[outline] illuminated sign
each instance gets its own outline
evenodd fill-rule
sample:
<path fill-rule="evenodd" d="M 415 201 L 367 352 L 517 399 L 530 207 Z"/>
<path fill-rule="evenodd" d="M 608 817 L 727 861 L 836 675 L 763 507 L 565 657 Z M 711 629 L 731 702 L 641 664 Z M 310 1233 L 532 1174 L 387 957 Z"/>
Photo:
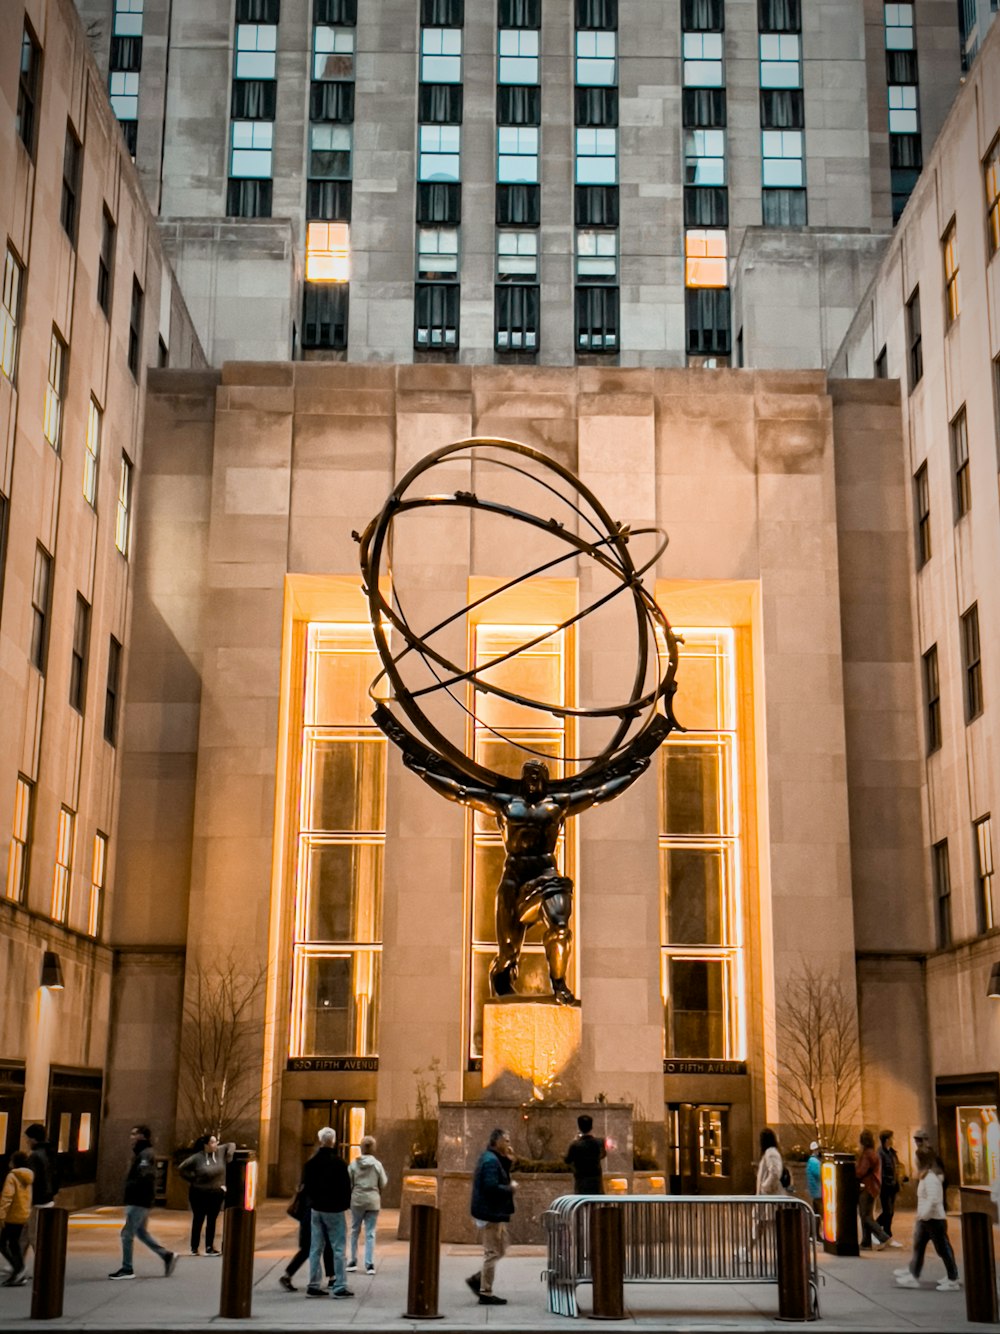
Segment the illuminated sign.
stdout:
<path fill-rule="evenodd" d="M 961 1187 L 989 1188 L 1000 1181 L 1000 1125 L 995 1105 L 967 1107 L 957 1107 L 956 1112 L 957 1145 Z"/>
<path fill-rule="evenodd" d="M 822 1163 L 821 1176 L 823 1222 L 824 1239 L 832 1244 L 837 1242 L 837 1176 L 835 1163 L 831 1161 Z"/>
<path fill-rule="evenodd" d="M 255 1209 L 256 1193 L 258 1170 L 258 1161 L 250 1160 L 245 1164 L 244 1193 L 243 1206 L 245 1210 L 251 1211 Z"/>

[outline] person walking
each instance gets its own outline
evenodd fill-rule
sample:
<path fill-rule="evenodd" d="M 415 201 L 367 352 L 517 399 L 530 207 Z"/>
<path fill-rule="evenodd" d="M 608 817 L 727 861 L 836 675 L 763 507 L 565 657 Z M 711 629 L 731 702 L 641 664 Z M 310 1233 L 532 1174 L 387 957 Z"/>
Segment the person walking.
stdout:
<path fill-rule="evenodd" d="M 918 1185 L 917 1190 L 917 1217 L 914 1231 L 912 1256 L 908 1268 L 895 1271 L 895 1281 L 900 1287 L 920 1288 L 920 1276 L 928 1243 L 932 1243 L 945 1266 L 946 1277 L 938 1282 L 937 1289 L 941 1291 L 957 1290 L 961 1287 L 953 1251 L 948 1237 L 943 1180 L 935 1169 L 936 1156 L 928 1144 L 917 1150 Z"/>
<path fill-rule="evenodd" d="M 336 1133 L 332 1127 L 324 1127 L 318 1133 L 318 1147 L 303 1169 L 303 1183 L 312 1208 L 309 1265 L 308 1297 L 324 1297 L 331 1294 L 321 1286 L 321 1264 L 325 1246 L 329 1244 L 332 1250 L 334 1273 L 332 1296 L 336 1298 L 350 1298 L 355 1294 L 347 1288 L 344 1259 L 346 1232 L 345 1212 L 350 1208 L 351 1184 L 347 1165 L 335 1149 Z"/>
<path fill-rule="evenodd" d="M 786 1173 L 775 1132 L 769 1126 L 761 1130 L 759 1139 L 761 1155 L 758 1163 L 755 1194 L 760 1195 L 783 1195 L 785 1191 L 783 1178 Z"/>
<path fill-rule="evenodd" d="M 155 1162 L 149 1126 L 137 1125 L 130 1130 L 132 1157 L 124 1187 L 125 1222 L 121 1231 L 122 1265 L 108 1276 L 111 1280 L 129 1280 L 135 1277 L 133 1266 L 133 1251 L 135 1238 L 139 1240 L 162 1260 L 166 1277 L 172 1276 L 176 1267 L 177 1255 L 159 1244 L 148 1231 L 146 1226 L 155 1198 Z"/>
<path fill-rule="evenodd" d="M 27 1165 L 33 1174 L 31 1207 L 25 1249 L 35 1249 L 39 1209 L 54 1207 L 55 1199 L 59 1189 L 58 1173 L 55 1152 L 48 1138 L 45 1126 L 39 1123 L 33 1123 L 24 1131 L 24 1138 L 27 1144 Z"/>
<path fill-rule="evenodd" d="M 299 1268 L 309 1259 L 311 1247 L 312 1210 L 305 1194 L 304 1187 L 300 1187 L 298 1195 L 298 1210 L 296 1215 L 299 1229 L 298 1238 L 298 1249 L 279 1278 L 279 1284 L 285 1291 L 292 1292 L 299 1291 L 291 1281 Z M 329 1289 L 334 1286 L 334 1270 L 333 1253 L 330 1244 L 325 1243 L 322 1255 L 323 1267 Z"/>
<path fill-rule="evenodd" d="M 21 1246 L 21 1236 L 31 1212 L 31 1197 L 33 1174 L 28 1165 L 28 1155 L 22 1151 L 15 1151 L 11 1156 L 10 1169 L 0 1193 L 0 1255 L 11 1265 L 11 1272 L 2 1285 L 9 1287 L 22 1286 L 26 1283 L 25 1266 Z"/>
<path fill-rule="evenodd" d="M 206 1256 L 217 1257 L 222 1253 L 214 1247 L 217 1218 L 225 1202 L 227 1165 L 231 1162 L 235 1151 L 235 1143 L 220 1144 L 217 1135 L 212 1134 L 198 1138 L 195 1144 L 195 1153 L 183 1161 L 178 1168 L 179 1176 L 189 1184 L 189 1202 L 192 1213 L 191 1242 L 191 1256 L 198 1256 L 203 1225 Z"/>
<path fill-rule="evenodd" d="M 806 1174 L 807 1188 L 816 1220 L 816 1230 L 818 1239 L 822 1241 L 822 1187 L 821 1180 L 822 1166 L 819 1142 L 814 1140 L 810 1144 L 810 1154 L 806 1164 Z"/>
<path fill-rule="evenodd" d="M 347 1267 L 348 1273 L 357 1270 L 359 1237 L 363 1225 L 365 1234 L 364 1259 L 366 1274 L 375 1275 L 374 1250 L 377 1220 L 381 1205 L 381 1193 L 389 1181 L 383 1165 L 373 1154 L 377 1144 L 373 1136 L 364 1136 L 360 1144 L 360 1155 L 350 1163 L 349 1172 L 352 1189 L 350 1203 L 352 1219 L 350 1257 Z"/>
<path fill-rule="evenodd" d="M 896 1198 L 901 1188 L 901 1184 L 908 1179 L 904 1176 L 898 1155 L 893 1145 L 893 1131 L 884 1130 L 880 1132 L 880 1146 L 878 1151 L 881 1171 L 880 1203 L 881 1207 L 878 1222 L 891 1238 Z"/>
<path fill-rule="evenodd" d="M 859 1183 L 859 1212 L 862 1230 L 862 1236 L 860 1245 L 862 1249 L 878 1249 L 882 1246 L 901 1245 L 897 1242 L 893 1243 L 889 1235 L 876 1220 L 874 1216 L 875 1201 L 879 1198 L 881 1190 L 881 1168 L 879 1156 L 874 1147 L 874 1138 L 871 1131 L 865 1129 L 860 1134 L 859 1145 L 860 1150 L 855 1165 L 857 1179 Z"/>
<path fill-rule="evenodd" d="M 507 1300 L 493 1293 L 493 1284 L 497 1264 L 506 1251 L 508 1222 L 515 1210 L 514 1194 L 518 1184 L 511 1179 L 513 1151 L 507 1131 L 498 1127 L 492 1131 L 486 1150 L 480 1156 L 473 1179 L 470 1211 L 477 1227 L 481 1231 L 484 1251 L 481 1270 L 467 1278 L 466 1282 L 482 1305 L 504 1305 Z"/>
<path fill-rule="evenodd" d="M 577 1118 L 579 1134 L 569 1146 L 564 1160 L 572 1169 L 574 1180 L 574 1194 L 604 1194 L 602 1162 L 606 1157 L 606 1145 L 603 1138 L 596 1137 L 592 1134 L 593 1122 L 591 1115 L 583 1114 Z"/>

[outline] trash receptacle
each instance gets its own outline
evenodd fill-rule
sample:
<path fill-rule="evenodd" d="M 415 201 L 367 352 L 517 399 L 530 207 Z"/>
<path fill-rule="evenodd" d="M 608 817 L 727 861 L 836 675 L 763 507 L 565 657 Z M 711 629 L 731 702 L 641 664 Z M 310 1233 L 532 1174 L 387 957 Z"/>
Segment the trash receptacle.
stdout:
<path fill-rule="evenodd" d="M 821 1177 L 824 1247 L 825 1253 L 843 1256 L 856 1256 L 860 1254 L 858 1230 L 858 1183 L 855 1168 L 855 1157 L 850 1154 L 824 1152 L 822 1158 Z"/>

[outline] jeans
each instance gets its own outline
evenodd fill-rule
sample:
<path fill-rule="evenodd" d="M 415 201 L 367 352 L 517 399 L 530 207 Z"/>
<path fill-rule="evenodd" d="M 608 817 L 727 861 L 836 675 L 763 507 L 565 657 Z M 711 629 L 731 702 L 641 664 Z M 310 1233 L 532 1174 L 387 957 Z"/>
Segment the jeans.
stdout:
<path fill-rule="evenodd" d="M 889 1235 L 874 1218 L 874 1211 L 875 1199 L 868 1190 L 862 1187 L 859 1200 L 859 1208 L 862 1230 L 861 1246 L 870 1247 L 873 1234 L 883 1243 L 889 1240 Z"/>
<path fill-rule="evenodd" d="M 0 1254 L 11 1265 L 14 1276 L 18 1274 L 24 1269 L 24 1264 L 21 1246 L 21 1236 L 24 1225 L 19 1223 L 13 1224 L 7 1223 L 0 1230 Z"/>
<path fill-rule="evenodd" d="M 345 1253 L 346 1225 L 344 1212 L 325 1212 L 312 1209 L 309 1286 L 319 1288 L 322 1280 L 321 1265 L 324 1248 L 328 1244 L 332 1247 L 334 1274 L 334 1292 L 346 1289 Z"/>
<path fill-rule="evenodd" d="M 296 1273 L 303 1263 L 309 1259 L 311 1247 L 311 1225 L 312 1213 L 311 1209 L 307 1209 L 299 1224 L 298 1250 L 288 1264 L 285 1271 L 286 1275 L 290 1278 Z M 322 1256 L 324 1269 L 327 1279 L 333 1278 L 334 1271 L 332 1250 L 328 1242 L 324 1247 Z"/>
<path fill-rule="evenodd" d="M 146 1228 L 150 1210 L 144 1207 L 132 1205 L 125 1205 L 125 1222 L 121 1231 L 122 1253 L 122 1267 L 131 1271 L 133 1264 L 133 1247 L 134 1239 L 138 1239 L 166 1263 L 171 1254 L 150 1235 Z"/>
<path fill-rule="evenodd" d="M 207 1249 L 214 1249 L 216 1222 L 225 1198 L 224 1192 L 191 1186 L 189 1190 L 189 1201 L 192 1212 L 191 1243 L 192 1252 L 197 1250 L 200 1244 L 201 1231 L 204 1223 L 205 1244 Z"/>
<path fill-rule="evenodd" d="M 883 1187 L 880 1196 L 881 1212 L 878 1218 L 879 1225 L 891 1236 L 892 1232 L 892 1224 L 895 1208 L 895 1201 L 899 1188 L 893 1183 L 887 1188 Z"/>
<path fill-rule="evenodd" d="M 505 1253 L 507 1246 L 507 1224 L 503 1222 L 489 1222 L 481 1230 L 484 1254 L 481 1272 L 480 1293 L 487 1296 L 491 1293 L 497 1264 Z"/>
<path fill-rule="evenodd" d="M 925 1219 L 917 1218 L 913 1240 L 913 1253 L 909 1268 L 914 1277 L 919 1278 L 922 1270 L 927 1244 L 931 1242 L 944 1264 L 947 1276 L 951 1280 L 957 1279 L 958 1272 L 953 1251 L 948 1237 L 946 1220 L 933 1218 Z"/>
<path fill-rule="evenodd" d="M 360 1232 L 363 1224 L 365 1233 L 364 1254 L 364 1261 L 366 1268 L 372 1268 L 374 1264 L 374 1250 L 377 1218 L 379 1210 L 370 1209 L 358 1209 L 352 1205 L 351 1254 L 351 1263 L 357 1264 L 358 1243 Z"/>

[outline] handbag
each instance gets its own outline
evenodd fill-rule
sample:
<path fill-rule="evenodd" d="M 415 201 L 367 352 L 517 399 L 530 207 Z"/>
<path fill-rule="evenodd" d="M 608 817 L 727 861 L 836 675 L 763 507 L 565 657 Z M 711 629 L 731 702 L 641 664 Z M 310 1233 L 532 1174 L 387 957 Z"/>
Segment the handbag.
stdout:
<path fill-rule="evenodd" d="M 301 1183 L 297 1188 L 286 1210 L 287 1214 L 297 1222 L 302 1222 L 309 1212 L 311 1207 L 304 1187 Z"/>
<path fill-rule="evenodd" d="M 780 1178 L 780 1185 L 786 1190 L 790 1189 L 792 1182 L 792 1178 L 788 1166 L 783 1166 Z"/>

